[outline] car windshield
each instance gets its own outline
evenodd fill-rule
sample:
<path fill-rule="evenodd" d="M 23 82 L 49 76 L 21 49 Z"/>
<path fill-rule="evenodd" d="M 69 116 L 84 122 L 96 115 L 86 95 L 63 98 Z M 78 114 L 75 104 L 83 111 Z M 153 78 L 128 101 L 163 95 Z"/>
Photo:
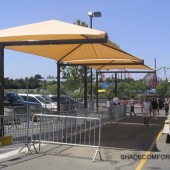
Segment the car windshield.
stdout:
<path fill-rule="evenodd" d="M 75 99 L 72 98 L 67 96 L 60 96 L 60 102 L 69 102 L 70 101 L 72 103 L 76 102 Z M 50 97 L 53 102 L 55 101 L 56 103 L 58 101 L 58 97 L 56 96 L 52 96 Z"/>
<path fill-rule="evenodd" d="M 57 102 L 58 99 L 57 96 L 51 96 L 50 98 L 53 102 Z"/>
<path fill-rule="evenodd" d="M 50 97 L 46 96 L 42 96 L 44 99 L 50 102 L 54 102 L 53 101 Z"/>
<path fill-rule="evenodd" d="M 14 93 L 10 93 L 12 94 L 6 94 L 4 97 L 5 101 L 7 97 L 8 98 L 13 102 L 21 102 L 25 100 L 20 96 Z"/>
<path fill-rule="evenodd" d="M 66 96 L 61 96 L 60 99 L 61 102 L 66 102 L 75 103 L 76 102 L 73 98 Z"/>
<path fill-rule="evenodd" d="M 35 96 L 40 102 L 45 104 L 49 104 L 51 103 L 42 97 L 40 96 Z"/>

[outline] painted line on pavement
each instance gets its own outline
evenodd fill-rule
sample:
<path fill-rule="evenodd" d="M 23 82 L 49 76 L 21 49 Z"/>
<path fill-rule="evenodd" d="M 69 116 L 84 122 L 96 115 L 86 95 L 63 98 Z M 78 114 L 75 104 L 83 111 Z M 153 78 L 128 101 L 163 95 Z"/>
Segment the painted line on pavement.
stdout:
<path fill-rule="evenodd" d="M 152 150 L 154 147 L 156 143 L 159 139 L 162 134 L 162 130 L 161 130 L 155 139 L 152 143 L 147 152 L 146 151 L 144 155 L 145 157 L 146 158 L 149 156 L 147 155 L 151 155 Z M 135 170 L 141 170 L 143 167 L 147 160 L 147 159 L 142 159 L 138 165 Z"/>

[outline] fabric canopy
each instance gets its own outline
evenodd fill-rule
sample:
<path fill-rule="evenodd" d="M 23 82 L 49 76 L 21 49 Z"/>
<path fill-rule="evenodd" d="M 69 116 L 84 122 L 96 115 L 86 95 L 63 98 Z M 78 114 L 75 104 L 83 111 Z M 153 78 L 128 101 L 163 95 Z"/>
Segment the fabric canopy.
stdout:
<path fill-rule="evenodd" d="M 106 40 L 107 35 L 105 32 L 76 25 L 54 20 L 49 21 L 41 22 L 17 27 L 0 30 L 0 44 L 5 44 L 5 48 L 8 49 L 28 53 L 52 59 L 62 63 L 77 64 L 81 65 L 81 64 L 90 66 L 93 65 L 92 68 L 99 69 L 111 69 L 118 68 L 118 64 L 123 64 L 122 66 L 120 65 L 119 67 L 124 68 L 126 64 L 129 64 L 125 67 L 131 67 L 128 65 L 132 64 L 135 69 L 141 64 L 140 68 L 145 69 L 145 65 L 142 68 L 143 60 L 126 52 L 122 50 L 115 44 L 110 41 L 104 43 L 102 42 L 100 43 L 92 41 L 92 40 L 97 39 L 101 39 Z M 50 43 L 41 44 L 41 41 L 46 41 L 48 40 L 62 40 L 61 43 L 49 42 Z M 89 42 L 81 43 L 81 41 L 77 42 L 76 40 L 90 40 L 93 42 Z M 68 44 L 64 40 L 71 40 Z M 31 43 L 26 45 L 25 42 Z M 35 42 L 39 42 L 38 44 L 34 44 Z M 133 65 L 136 64 L 136 66 Z"/>
<path fill-rule="evenodd" d="M 2 42 L 31 41 L 50 40 L 61 40 L 68 39 L 66 40 L 79 39 L 85 39 L 104 38 L 108 35 L 105 32 L 76 25 L 60 21 L 54 20 L 51 20 L 47 21 L 36 23 L 21 26 L 0 30 L 0 43 Z"/>
<path fill-rule="evenodd" d="M 96 63 L 100 63 L 102 62 L 106 63 L 111 62 L 116 62 L 116 60 L 131 60 L 135 62 L 138 62 L 143 63 L 143 60 L 132 55 L 120 49 L 110 41 L 107 43 L 102 43 L 82 44 L 71 44 L 51 45 L 39 45 L 11 46 L 7 46 L 6 48 L 22 52 L 24 52 L 41 56 L 53 59 L 60 62 L 74 63 L 82 65 L 81 64 L 81 63 L 85 64 L 86 62 L 87 66 L 90 62 Z"/>
<path fill-rule="evenodd" d="M 100 65 L 90 66 L 94 69 L 99 70 L 149 70 L 154 71 L 154 69 L 143 64 L 137 64 L 137 63 L 133 65 L 132 64 L 128 64 L 128 63 L 125 64 L 121 63 L 123 64 L 108 65 L 98 66 Z"/>
<path fill-rule="evenodd" d="M 137 59 L 136 57 L 136 59 L 129 57 L 129 59 L 115 59 L 117 58 L 113 59 L 89 59 L 79 60 L 75 60 L 65 61 L 66 63 L 70 63 L 74 65 L 112 65 L 127 64 L 143 64 L 143 60 Z"/>

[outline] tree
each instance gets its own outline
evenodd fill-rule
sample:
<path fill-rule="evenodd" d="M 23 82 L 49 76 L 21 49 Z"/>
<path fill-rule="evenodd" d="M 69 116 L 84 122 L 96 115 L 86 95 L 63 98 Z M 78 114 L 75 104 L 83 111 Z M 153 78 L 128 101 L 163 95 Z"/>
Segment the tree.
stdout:
<path fill-rule="evenodd" d="M 163 82 L 157 85 L 156 90 L 157 94 L 159 94 L 161 96 L 169 96 L 170 95 L 169 90 L 169 85 L 167 81 L 163 81 Z"/>
<path fill-rule="evenodd" d="M 44 79 L 43 78 L 41 75 L 37 74 L 34 76 L 35 81 L 36 80 Z"/>
<path fill-rule="evenodd" d="M 88 27 L 88 24 L 87 23 L 82 21 L 79 19 L 77 19 L 75 23 L 74 21 L 74 24 L 77 25 L 85 27 Z"/>

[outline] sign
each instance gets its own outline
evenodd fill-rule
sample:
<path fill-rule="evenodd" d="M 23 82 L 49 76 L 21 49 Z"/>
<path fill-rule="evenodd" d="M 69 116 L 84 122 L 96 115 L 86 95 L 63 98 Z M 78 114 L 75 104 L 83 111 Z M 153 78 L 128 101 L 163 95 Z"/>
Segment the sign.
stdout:
<path fill-rule="evenodd" d="M 0 146 L 11 145 L 12 143 L 12 136 L 7 136 L 3 137 L 0 137 Z"/>
<path fill-rule="evenodd" d="M 99 94 L 100 93 L 105 92 L 107 91 L 104 89 L 98 89 Z"/>

